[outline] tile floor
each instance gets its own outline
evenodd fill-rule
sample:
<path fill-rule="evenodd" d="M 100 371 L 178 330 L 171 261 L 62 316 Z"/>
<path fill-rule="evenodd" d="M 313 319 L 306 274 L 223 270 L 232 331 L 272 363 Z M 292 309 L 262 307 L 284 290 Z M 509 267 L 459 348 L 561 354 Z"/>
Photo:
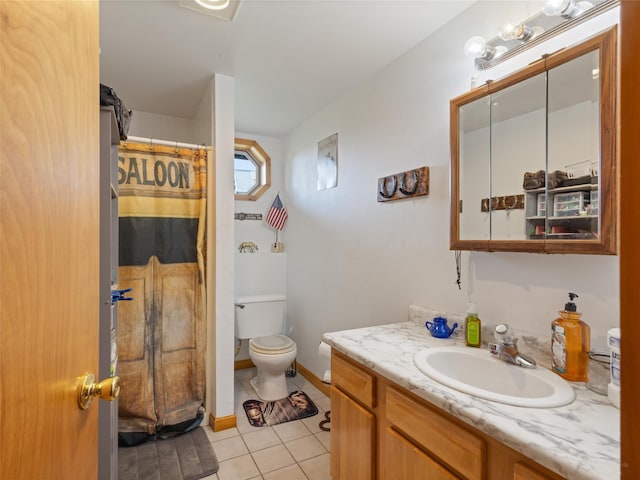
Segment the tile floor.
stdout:
<path fill-rule="evenodd" d="M 242 405 L 245 400 L 257 398 L 249 382 L 255 374 L 255 368 L 235 371 L 235 412 L 237 419 L 237 428 L 214 432 L 208 427 L 204 427 L 212 443 L 220 465 L 219 472 L 202 480 L 330 480 L 329 467 L 330 433 L 319 429 L 319 422 L 325 419 L 324 412 L 330 409 L 330 399 L 298 373 L 295 377 L 287 379 L 289 391 L 302 390 L 311 398 L 318 408 L 318 415 L 304 419 L 266 427 L 254 427 L 249 424 Z"/>

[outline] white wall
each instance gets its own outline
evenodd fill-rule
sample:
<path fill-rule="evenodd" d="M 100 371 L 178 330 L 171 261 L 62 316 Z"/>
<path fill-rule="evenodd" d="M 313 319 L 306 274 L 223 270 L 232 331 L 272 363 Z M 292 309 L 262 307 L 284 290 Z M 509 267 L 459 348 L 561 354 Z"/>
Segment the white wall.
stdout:
<path fill-rule="evenodd" d="M 129 136 L 147 138 L 153 140 L 157 140 L 209 146 L 213 144 L 212 93 L 211 86 L 204 93 L 194 118 L 190 119 L 175 117 L 136 110 L 132 113 Z"/>
<path fill-rule="evenodd" d="M 235 201 L 235 213 L 255 213 L 264 215 L 262 220 L 234 220 L 235 241 L 235 296 L 282 293 L 286 294 L 287 243 L 286 243 L 288 224 L 278 233 L 278 241 L 284 244 L 285 253 L 271 253 L 270 246 L 275 240 L 275 230 L 265 223 L 266 214 L 278 191 L 284 207 L 288 209 L 287 193 L 283 190 L 284 164 L 282 141 L 277 138 L 253 134 L 246 132 L 235 132 L 236 137 L 256 141 L 270 157 L 271 163 L 271 187 L 258 199 L 254 201 Z M 238 248 L 239 244 L 245 241 L 251 241 L 257 244 L 259 249 L 258 253 L 239 253 Z M 249 359 L 248 342 L 243 339 L 235 360 Z"/>
<path fill-rule="evenodd" d="M 531 2 L 479 2 L 379 74 L 339 98 L 296 128 L 285 141 L 285 187 L 290 215 L 287 230 L 288 274 L 288 316 L 293 325 L 299 361 L 321 378 L 323 371 L 316 349 L 324 332 L 407 320 L 408 305 L 414 303 L 453 313 L 463 313 L 470 298 L 475 301 L 485 324 L 504 322 L 539 335 L 548 335 L 549 326 L 567 300 L 567 291 L 579 293 L 578 305 L 592 329 L 595 344 L 602 340 L 608 328 L 619 325 L 619 258 L 612 256 L 555 255 L 463 252 L 462 290 L 457 289 L 454 252 L 449 251 L 449 100 L 468 90 L 474 70 L 461 51 L 466 40 L 475 33 L 491 38 L 502 23 L 518 13 L 522 19 L 532 15 Z M 416 199 L 382 203 L 376 201 L 377 178 L 423 165 L 430 166 L 430 194 Z M 316 186 L 317 142 L 335 132 L 339 134 L 339 187 L 318 192 Z"/>
<path fill-rule="evenodd" d="M 244 132 L 235 132 L 236 137 L 256 141 L 269 156 L 271 160 L 271 187 L 265 191 L 261 197 L 255 201 L 235 201 L 235 213 L 255 213 L 263 215 L 263 221 L 251 220 L 234 220 L 235 235 L 237 242 L 236 249 L 241 242 L 252 241 L 257 244 L 261 253 L 269 252 L 271 243 L 275 241 L 275 230 L 265 223 L 266 214 L 278 191 L 284 206 L 288 209 L 288 201 L 286 192 L 282 188 L 284 175 L 283 170 L 284 161 L 283 156 L 282 143 L 281 139 Z M 285 252 L 287 246 L 285 241 L 288 227 L 287 224 L 278 234 L 278 241 L 285 243 Z"/>
<path fill-rule="evenodd" d="M 194 142 L 199 145 L 213 145 L 213 135 L 215 123 L 212 113 L 214 107 L 213 106 L 212 90 L 213 86 L 210 84 L 206 90 L 196 112 L 196 114 L 192 122 L 193 127 L 192 127 Z"/>
<path fill-rule="evenodd" d="M 212 268 L 208 273 L 208 284 L 215 282 L 215 292 L 214 303 L 208 298 L 209 316 L 215 308 L 215 332 L 208 332 L 208 354 L 211 360 L 215 359 L 215 373 L 206 380 L 214 382 L 213 397 L 207 398 L 207 408 L 213 402 L 211 410 L 217 420 L 235 414 L 234 399 L 233 374 L 234 332 L 235 328 L 234 309 L 234 262 L 231 253 L 235 240 L 233 218 L 233 187 L 234 129 L 235 118 L 234 99 L 235 85 L 233 77 L 215 74 L 212 85 L 213 107 L 213 118 L 215 123 L 214 142 L 216 153 L 215 198 L 215 232 L 208 230 L 209 238 L 215 238 L 215 279 L 212 278 Z M 207 227 L 214 227 L 209 222 Z"/>
<path fill-rule="evenodd" d="M 136 110 L 132 114 L 129 132 L 129 136 L 184 143 L 201 144 L 194 132 L 194 121 L 190 119 L 179 118 Z"/>

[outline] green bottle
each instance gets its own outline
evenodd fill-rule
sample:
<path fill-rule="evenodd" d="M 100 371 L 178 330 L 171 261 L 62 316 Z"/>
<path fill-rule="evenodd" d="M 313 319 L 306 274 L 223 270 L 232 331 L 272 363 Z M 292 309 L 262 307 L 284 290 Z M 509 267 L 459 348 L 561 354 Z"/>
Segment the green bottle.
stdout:
<path fill-rule="evenodd" d="M 481 321 L 478 316 L 475 304 L 471 303 L 470 302 L 465 319 L 465 335 L 466 345 L 472 347 L 481 347 Z"/>

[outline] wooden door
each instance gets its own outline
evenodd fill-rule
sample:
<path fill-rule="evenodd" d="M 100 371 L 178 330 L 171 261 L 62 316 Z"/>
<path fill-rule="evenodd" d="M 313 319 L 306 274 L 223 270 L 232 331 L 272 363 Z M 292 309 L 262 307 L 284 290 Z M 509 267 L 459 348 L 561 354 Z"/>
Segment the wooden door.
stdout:
<path fill-rule="evenodd" d="M 89 371 L 98 372 L 99 264 L 99 129 L 98 3 L 91 1 L 58 2 L 2 1 L 0 5 L 0 401 L 0 478 L 16 480 L 51 479 L 97 479 L 98 409 L 95 400 L 88 410 L 80 410 L 77 404 L 78 377 Z"/>
<path fill-rule="evenodd" d="M 638 211 L 640 207 L 640 191 L 637 180 L 640 176 L 640 117 L 637 112 L 640 101 L 640 67 L 637 62 L 640 55 L 640 2 L 633 0 L 622 0 L 621 5 L 621 17 L 620 134 L 621 157 L 620 184 L 620 288 L 620 326 L 623 333 L 621 363 L 622 361 L 621 418 L 621 479 L 626 480 L 635 480 L 640 478 L 640 402 L 640 351 L 635 344 L 635 340 L 640 338 L 640 324 L 636 319 L 640 310 L 640 296 L 638 292 L 637 280 L 640 267 L 640 222 L 638 222 Z"/>

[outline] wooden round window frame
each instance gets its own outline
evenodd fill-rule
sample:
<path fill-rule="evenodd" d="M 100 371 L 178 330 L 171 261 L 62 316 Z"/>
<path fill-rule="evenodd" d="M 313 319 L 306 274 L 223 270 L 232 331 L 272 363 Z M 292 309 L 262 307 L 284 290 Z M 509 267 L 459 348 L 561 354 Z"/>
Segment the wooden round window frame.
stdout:
<path fill-rule="evenodd" d="M 248 193 L 235 193 L 235 200 L 255 201 L 271 186 L 270 175 L 270 157 L 256 141 L 239 138 L 235 138 L 235 152 L 240 152 L 248 155 L 259 164 L 260 172 L 260 184 Z"/>

